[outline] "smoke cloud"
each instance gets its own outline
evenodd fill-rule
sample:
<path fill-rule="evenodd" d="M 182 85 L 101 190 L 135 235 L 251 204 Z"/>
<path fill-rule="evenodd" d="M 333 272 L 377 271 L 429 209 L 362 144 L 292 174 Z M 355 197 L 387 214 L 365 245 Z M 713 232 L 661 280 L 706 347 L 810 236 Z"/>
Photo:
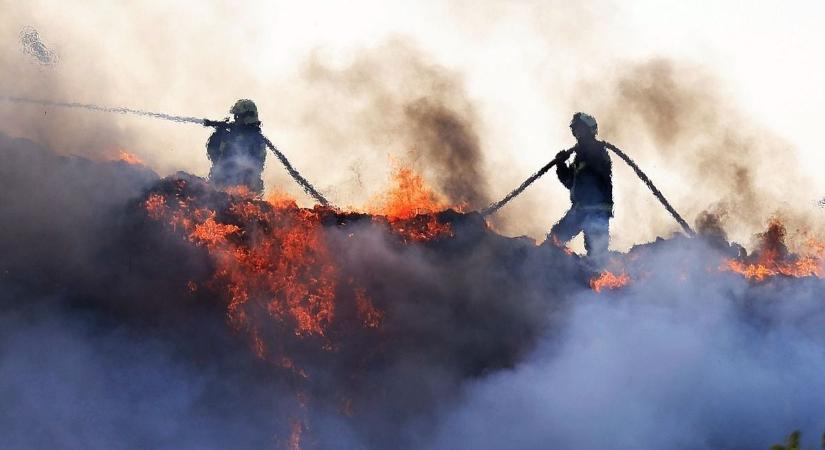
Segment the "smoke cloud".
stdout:
<path fill-rule="evenodd" d="M 303 113 L 304 125 L 314 130 L 314 135 L 326 137 L 328 147 L 357 154 L 357 148 L 364 146 L 375 150 L 363 156 L 371 160 L 395 157 L 398 164 L 410 164 L 425 175 L 455 205 L 463 204 L 473 208 L 484 206 L 490 199 L 483 171 L 484 155 L 477 129 L 479 120 L 459 75 L 429 61 L 423 53 L 404 40 L 396 39 L 384 45 L 359 52 L 351 63 L 339 68 L 329 66 L 316 56 L 305 66 L 304 75 L 309 95 L 324 100 L 310 103 L 318 107 Z M 388 173 L 384 170 L 377 172 L 386 179 Z M 357 173 L 355 179 L 361 179 L 367 174 Z"/>
<path fill-rule="evenodd" d="M 706 248 L 657 248 L 650 263 L 658 269 L 636 287 L 604 297 L 591 293 L 578 293 L 563 335 L 546 338 L 521 365 L 466 385 L 462 406 L 448 413 L 432 448 L 629 448 L 652 447 L 680 449 L 713 448 L 767 448 L 795 429 L 801 429 L 808 445 L 816 445 L 825 425 L 825 393 L 817 380 L 825 365 L 822 303 L 816 293 L 816 283 L 781 281 L 762 287 L 747 286 L 743 280 L 725 277 L 706 284 L 688 282 L 672 287 L 679 274 L 675 261 L 711 261 L 715 255 Z"/>

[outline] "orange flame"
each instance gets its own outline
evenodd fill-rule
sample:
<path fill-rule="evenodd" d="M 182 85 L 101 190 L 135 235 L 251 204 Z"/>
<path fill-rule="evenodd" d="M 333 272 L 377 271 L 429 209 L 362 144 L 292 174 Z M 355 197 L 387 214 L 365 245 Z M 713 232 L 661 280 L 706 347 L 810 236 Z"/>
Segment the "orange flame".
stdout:
<path fill-rule="evenodd" d="M 162 195 L 158 194 L 151 194 L 144 203 L 145 208 L 149 217 L 155 220 L 160 220 L 163 216 L 166 206 L 166 200 Z"/>
<path fill-rule="evenodd" d="M 367 208 L 371 214 L 385 216 L 390 228 L 397 234 L 403 237 L 408 241 L 426 241 L 452 235 L 452 230 L 449 224 L 439 222 L 436 213 L 448 209 L 448 204 L 445 198 L 426 185 L 422 176 L 411 169 L 402 167 L 396 170 L 393 175 L 395 185 L 384 194 L 373 199 L 374 206 Z"/>
<path fill-rule="evenodd" d="M 444 198 L 426 185 L 422 176 L 409 168 L 400 167 L 393 174 L 395 186 L 378 198 L 378 203 L 376 207 L 370 209 L 371 213 L 399 219 L 408 219 L 421 214 L 430 214 L 440 211 L 445 210 L 448 206 Z"/>
<path fill-rule="evenodd" d="M 273 205 L 275 207 L 279 209 L 297 208 L 297 204 L 294 198 L 285 192 L 276 190 L 272 192 L 267 196 L 266 201 Z"/>
<path fill-rule="evenodd" d="M 595 277 L 590 280 L 590 288 L 599 293 L 606 289 L 614 290 L 626 286 L 631 281 L 630 276 L 625 273 L 615 274 L 609 271 L 604 271 L 597 277 Z"/>
<path fill-rule="evenodd" d="M 351 279 L 341 284 L 340 273 L 329 250 L 320 217 L 322 210 L 298 209 L 294 202 L 283 197 L 269 199 L 271 204 L 243 196 L 231 198 L 227 208 L 218 215 L 216 211 L 194 205 L 191 197 L 182 192 L 187 186 L 187 181 L 177 181 L 175 194 L 152 193 L 143 204 L 150 218 L 168 223 L 175 230 L 179 230 L 190 243 L 207 248 L 216 263 L 215 279 L 207 287 L 211 289 L 224 289 L 228 296 L 227 313 L 229 321 L 236 330 L 245 332 L 249 336 L 251 349 L 262 359 L 271 359 L 275 365 L 289 370 L 303 378 L 309 376 L 277 348 L 279 339 L 263 319 L 274 321 L 297 337 L 325 339 L 328 325 L 336 318 L 336 291 L 349 288 L 353 306 L 364 329 L 380 327 L 382 315 L 364 290 Z M 321 344 L 325 350 L 334 348 L 331 343 Z"/>
<path fill-rule="evenodd" d="M 813 276 L 821 278 L 825 277 L 825 245 L 814 240 L 809 240 L 804 251 L 806 255 L 795 255 L 789 252 L 784 242 L 786 234 L 786 230 L 783 224 L 777 218 L 773 218 L 769 223 L 767 230 L 760 235 L 761 240 L 760 247 L 753 258 L 743 261 L 735 259 L 725 259 L 718 269 L 738 273 L 753 281 L 763 281 L 774 276 L 799 277 L 808 277 Z"/>
<path fill-rule="evenodd" d="M 212 212 L 209 218 L 202 223 L 196 225 L 190 234 L 190 239 L 195 242 L 211 245 L 213 246 L 224 243 L 229 235 L 234 234 L 240 231 L 240 227 L 234 225 L 220 224 L 214 220 L 214 212 Z"/>
<path fill-rule="evenodd" d="M 131 165 L 145 165 L 144 162 L 135 155 L 124 150 L 119 151 L 118 160 Z"/>
<path fill-rule="evenodd" d="M 781 275 L 791 277 L 805 277 L 814 276 L 820 278 L 825 277 L 823 270 L 823 262 L 821 258 L 807 256 L 794 259 L 790 261 L 778 261 L 774 259 L 760 259 L 760 263 L 745 263 L 731 259 L 724 261 L 720 269 L 735 272 L 755 281 L 763 281 L 768 278 Z"/>

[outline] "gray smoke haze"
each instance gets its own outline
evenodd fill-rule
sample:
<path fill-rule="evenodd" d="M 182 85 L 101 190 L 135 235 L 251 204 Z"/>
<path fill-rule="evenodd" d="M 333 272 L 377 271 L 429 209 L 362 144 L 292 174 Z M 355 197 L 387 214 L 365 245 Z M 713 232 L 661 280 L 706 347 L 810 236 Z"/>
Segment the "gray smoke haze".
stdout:
<path fill-rule="evenodd" d="M 7 95 L 167 112 L 174 115 L 196 115 L 219 119 L 226 115 L 232 103 L 260 86 L 243 72 L 230 76 L 231 71 L 215 58 L 220 53 L 228 65 L 240 65 L 228 50 L 239 42 L 220 42 L 205 23 L 217 17 L 231 18 L 236 15 L 231 9 L 214 6 L 202 11 L 204 21 L 190 21 L 185 25 L 168 20 L 170 14 L 194 11 L 191 5 L 122 5 L 117 21 L 106 15 L 104 3 L 88 4 L 84 9 L 61 3 L 31 5 L 19 2 L 3 1 L 0 22 L 0 63 L 4 69 L 0 79 L 0 95 Z M 184 126 L 110 114 L 0 102 L 0 119 L 2 131 L 12 136 L 28 138 L 66 155 L 72 154 L 97 159 L 115 159 L 122 149 L 132 153 L 163 174 L 182 169 L 205 174 L 209 167 L 203 146 L 210 130 L 192 125 Z M 48 70 L 43 70 L 21 51 L 18 33 L 26 26 L 32 26 L 51 45 L 60 50 L 60 63 Z M 208 99 L 202 95 L 219 81 L 225 93 Z M 190 38 L 180 39 L 184 28 L 205 47 L 194 50 Z M 140 28 L 151 23 L 153 32 Z"/>
<path fill-rule="evenodd" d="M 657 270 L 637 285 L 603 297 L 587 291 L 574 294 L 574 305 L 562 335 L 548 338 L 514 370 L 504 371 L 466 385 L 464 404 L 447 414 L 432 448 L 618 448 L 720 449 L 767 448 L 793 429 L 802 429 L 806 446 L 817 445 L 825 427 L 825 388 L 820 381 L 825 365 L 823 304 L 817 283 L 779 280 L 757 289 L 736 276 L 722 277 L 706 283 L 676 282 L 685 261 L 712 261 L 715 252 L 695 246 L 657 249 L 650 262 Z"/>
<path fill-rule="evenodd" d="M 240 357 L 234 367 L 231 355 L 225 354 L 220 358 L 195 362 L 191 356 L 184 359 L 170 337 L 157 338 L 151 332 L 130 330 L 128 326 L 100 324 L 98 314 L 63 311 L 52 299 L 51 305 L 4 305 L 0 346 L 3 357 L 0 363 L 0 391 L 4 399 L 4 411 L 0 418 L 4 447 L 24 449 L 47 448 L 83 449 L 178 448 L 263 448 L 287 439 L 288 431 L 277 419 L 295 407 L 286 390 L 273 387 L 262 389 L 266 384 L 249 376 L 255 369 Z M 258 402 L 236 394 L 240 387 L 266 400 Z"/>
<path fill-rule="evenodd" d="M 78 114 L 74 111 L 26 106 L 3 101 L 0 105 L 0 117 L 3 131 L 14 136 L 26 137 L 69 154 L 103 157 L 116 157 L 119 150 L 134 142 L 134 135 L 128 130 L 120 128 L 112 118 L 101 115 Z M 0 77 L 0 95 L 29 95 L 40 98 L 64 99 L 71 96 L 74 74 L 66 73 L 73 71 L 72 67 L 56 66 L 51 70 L 41 70 L 40 64 L 31 64 L 32 52 L 48 52 L 39 40 L 37 31 L 18 16 L 18 7 L 10 4 L 4 4 L 3 28 L 0 32 L 0 64 L 3 68 L 3 73 Z M 76 91 L 79 96 L 93 91 L 97 94 L 94 98 L 105 98 L 110 92 L 112 84 L 93 71 L 85 70 L 85 75 L 79 74 L 77 76 L 86 78 L 90 88 Z M 59 41 L 62 36 L 55 28 L 49 28 L 48 32 L 51 41 Z M 26 52 L 20 50 L 21 39 L 25 40 Z M 33 57 L 48 57 L 38 54 Z"/>

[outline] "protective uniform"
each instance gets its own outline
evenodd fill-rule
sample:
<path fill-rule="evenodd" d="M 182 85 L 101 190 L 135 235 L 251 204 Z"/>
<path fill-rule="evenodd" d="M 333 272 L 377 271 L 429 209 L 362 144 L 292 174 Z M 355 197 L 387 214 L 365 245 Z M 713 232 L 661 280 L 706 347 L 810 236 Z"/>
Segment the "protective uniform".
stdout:
<path fill-rule="evenodd" d="M 584 233 L 585 247 L 589 256 L 600 256 L 607 253 L 609 238 L 609 220 L 612 215 L 613 206 L 612 191 L 612 166 L 610 158 L 603 144 L 595 139 L 597 124 L 594 118 L 584 113 L 576 113 L 570 125 L 575 135 L 576 127 L 586 126 L 589 131 L 577 137 L 578 143 L 570 150 L 576 154 L 571 164 L 564 162 L 557 164 L 557 175 L 562 184 L 570 190 L 571 207 L 562 219 L 552 227 L 548 239 L 562 243 L 566 243 L 580 232 Z"/>
<path fill-rule="evenodd" d="M 256 105 L 251 100 L 243 99 L 237 101 L 230 111 L 234 116 L 234 121 L 218 126 L 207 142 L 207 153 L 212 165 L 209 176 L 211 182 L 220 187 L 245 186 L 251 191 L 259 194 L 263 192 L 263 182 L 261 176 L 266 155 L 266 145 L 260 129 Z"/>

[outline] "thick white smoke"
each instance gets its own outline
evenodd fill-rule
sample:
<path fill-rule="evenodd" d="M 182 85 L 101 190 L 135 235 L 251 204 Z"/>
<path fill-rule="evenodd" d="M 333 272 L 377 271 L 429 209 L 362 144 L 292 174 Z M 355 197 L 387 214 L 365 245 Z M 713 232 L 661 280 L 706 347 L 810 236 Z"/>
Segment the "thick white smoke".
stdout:
<path fill-rule="evenodd" d="M 653 266 L 659 269 L 627 289 L 604 296 L 584 290 L 575 296 L 573 309 L 563 332 L 546 338 L 531 356 L 511 371 L 503 371 L 467 385 L 462 404 L 447 414 L 432 448 L 519 449 L 564 448 L 669 448 L 674 449 L 765 448 L 784 439 L 791 430 L 800 429 L 807 444 L 817 443 L 825 427 L 825 327 L 820 282 L 776 280 L 756 289 L 737 276 L 713 277 L 711 282 L 678 282 L 680 264 L 689 259 L 717 260 L 719 256 L 705 249 L 672 249 L 655 251 Z"/>

